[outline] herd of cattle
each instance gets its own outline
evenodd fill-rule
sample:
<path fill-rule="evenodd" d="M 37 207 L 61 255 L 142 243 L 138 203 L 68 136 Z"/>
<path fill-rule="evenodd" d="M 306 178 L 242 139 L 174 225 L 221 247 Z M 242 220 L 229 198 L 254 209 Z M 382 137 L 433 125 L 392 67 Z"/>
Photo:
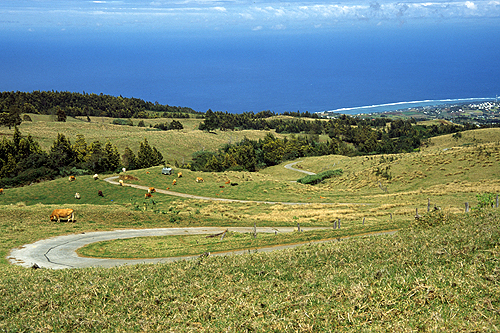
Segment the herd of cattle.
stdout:
<path fill-rule="evenodd" d="M 74 209 L 55 209 L 50 216 L 50 220 L 60 222 L 61 218 L 75 223 L 74 214 Z M 150 187 L 145 195 L 145 198 L 151 198 L 153 193 L 157 191 L 154 187 Z M 204 182 L 203 178 L 197 177 L 195 181 L 198 183 Z M 69 181 L 76 181 L 76 176 L 69 176 Z M 80 199 L 81 197 L 80 193 L 76 192 L 75 195 L 75 199 Z M 102 190 L 98 190 L 98 196 L 104 197 Z M 99 177 L 98 174 L 94 174 L 93 179 L 98 181 Z M 0 187 L 0 195 L 4 194 L 4 189 Z M 119 180 L 120 187 L 124 185 L 123 180 Z M 178 180 L 174 179 L 171 185 L 176 185 L 177 181 Z M 180 178 L 182 177 L 182 172 L 180 172 L 176 175 Z"/>
<path fill-rule="evenodd" d="M 60 222 L 61 219 L 73 222 L 75 222 L 74 213 L 74 209 L 55 209 L 50 216 L 50 220 Z M 145 194 L 145 198 L 151 198 L 153 193 L 157 190 L 153 187 L 149 187 L 148 191 L 149 192 Z M 205 181 L 202 177 L 196 177 L 195 181 L 198 183 Z M 69 176 L 69 181 L 76 181 L 76 176 Z M 75 199 L 80 199 L 81 197 L 80 193 L 76 192 L 75 195 Z M 102 190 L 98 190 L 98 196 L 104 197 Z M 98 181 L 99 177 L 98 174 L 94 174 L 93 179 Z M 124 186 L 124 182 L 120 178 L 119 182 L 120 186 Z M 177 177 L 180 178 L 182 177 L 182 172 L 178 172 Z M 172 182 L 172 185 L 176 185 L 177 181 L 175 178 Z M 0 195 L 4 193 L 3 187 L 0 191 Z"/>

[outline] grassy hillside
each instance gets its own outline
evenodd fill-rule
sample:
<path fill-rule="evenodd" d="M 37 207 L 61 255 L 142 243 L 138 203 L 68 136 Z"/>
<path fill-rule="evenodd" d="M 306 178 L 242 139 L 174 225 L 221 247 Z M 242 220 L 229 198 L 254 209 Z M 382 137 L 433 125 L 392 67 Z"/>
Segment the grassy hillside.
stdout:
<path fill-rule="evenodd" d="M 343 175 L 328 179 L 317 185 L 305 185 L 294 182 L 304 175 L 279 165 L 255 173 L 241 172 L 203 173 L 175 169 L 174 176 L 161 175 L 161 167 L 126 172 L 138 178 L 126 183 L 209 197 L 308 204 L 298 205 L 210 201 L 154 193 L 151 199 L 144 199 L 145 191 L 125 186 L 121 187 L 87 176 L 77 177 L 73 183 L 66 178 L 5 190 L 0 201 L 0 331 L 129 331 L 133 330 L 188 331 L 390 331 L 495 331 L 499 324 L 499 209 L 483 209 L 464 214 L 464 203 L 478 207 L 478 193 L 500 193 L 500 129 L 464 131 L 461 138 L 446 136 L 434 138 L 419 153 L 354 157 L 328 156 L 304 158 L 294 167 L 315 172 L 342 168 Z M 278 252 L 219 258 L 211 257 L 165 265 L 143 265 L 110 269 L 34 270 L 9 265 L 6 258 L 12 248 L 56 235 L 123 228 L 198 226 L 284 226 L 332 226 L 340 218 L 343 229 L 302 235 L 306 239 L 339 237 L 376 230 L 400 229 L 395 236 L 357 238 L 337 243 L 307 246 Z M 170 149 L 177 160 L 204 145 L 217 145 L 211 138 L 237 141 L 247 133 L 249 138 L 263 137 L 266 132 L 244 131 L 210 134 L 190 130 L 161 132 L 143 128 L 113 125 L 99 117 L 90 123 L 73 120 L 63 123 L 37 121 L 21 124 L 21 133 L 31 135 L 49 147 L 59 131 L 72 138 L 83 133 L 88 141 L 106 138 L 124 147 L 145 138 L 163 152 Z M 77 223 L 57 223 L 48 219 L 53 208 L 75 208 Z M 151 252 L 157 251 L 164 239 L 148 243 Z M 295 234 L 279 242 L 299 242 Z M 416 209 L 424 218 L 415 223 Z M 12 131 L 2 128 L 0 134 L 11 135 Z M 204 177 L 204 183 L 195 183 L 195 177 Z M 230 243 L 238 237 L 232 235 L 225 240 Z M 176 171 L 183 171 L 183 178 L 177 178 Z M 97 195 L 98 189 L 104 193 L 104 198 Z M 427 213 L 428 199 L 432 211 Z M 77 191 L 82 199 L 74 199 Z"/>

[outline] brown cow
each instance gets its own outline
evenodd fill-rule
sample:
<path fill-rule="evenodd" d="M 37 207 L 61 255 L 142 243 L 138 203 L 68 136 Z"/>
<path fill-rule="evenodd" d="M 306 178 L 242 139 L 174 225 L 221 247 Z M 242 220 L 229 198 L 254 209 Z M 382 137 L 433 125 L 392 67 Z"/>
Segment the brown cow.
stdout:
<path fill-rule="evenodd" d="M 75 222 L 74 217 L 74 210 L 72 209 L 55 209 L 50 216 L 50 220 L 60 222 L 61 219 L 65 219 L 72 222 Z"/>
<path fill-rule="evenodd" d="M 75 181 L 76 179 L 76 177 L 74 176 L 69 176 L 69 181 Z"/>
<path fill-rule="evenodd" d="M 3 188 L 0 188 L 0 195 L 3 194 L 4 190 Z"/>
<path fill-rule="evenodd" d="M 176 185 L 177 180 L 175 178 L 172 182 L 172 185 Z"/>
<path fill-rule="evenodd" d="M 196 178 L 196 182 L 200 183 L 198 182 L 204 182 L 203 178 L 199 177 Z"/>
<path fill-rule="evenodd" d="M 150 193 L 146 193 L 145 196 L 146 200 L 147 198 L 151 198 L 152 196 L 152 194 Z"/>
<path fill-rule="evenodd" d="M 149 187 L 148 192 L 148 193 L 152 193 L 156 192 L 155 188 L 153 187 Z"/>
<path fill-rule="evenodd" d="M 178 172 L 177 176 L 179 177 L 177 178 L 181 178 L 182 176 L 182 172 Z"/>

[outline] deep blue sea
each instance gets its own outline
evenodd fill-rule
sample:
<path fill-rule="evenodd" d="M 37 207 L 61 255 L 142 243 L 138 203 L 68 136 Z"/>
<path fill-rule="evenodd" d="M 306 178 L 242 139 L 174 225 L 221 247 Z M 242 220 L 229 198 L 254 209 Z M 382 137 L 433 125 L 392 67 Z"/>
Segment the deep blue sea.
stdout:
<path fill-rule="evenodd" d="M 493 98 L 500 93 L 500 29 L 494 29 L 491 25 L 477 26 L 436 25 L 429 27 L 408 26 L 387 28 L 341 29 L 305 34 L 296 33 L 200 35 L 171 36 L 167 34 L 87 34 L 52 32 L 3 34 L 0 40 L 0 91 L 17 91 L 50 90 L 108 94 L 116 96 L 133 97 L 164 104 L 190 107 L 198 111 L 227 111 L 233 113 L 268 110 L 280 113 L 286 111 L 314 112 L 415 101 L 474 98 Z M 376 111 L 384 111 L 383 106 Z"/>

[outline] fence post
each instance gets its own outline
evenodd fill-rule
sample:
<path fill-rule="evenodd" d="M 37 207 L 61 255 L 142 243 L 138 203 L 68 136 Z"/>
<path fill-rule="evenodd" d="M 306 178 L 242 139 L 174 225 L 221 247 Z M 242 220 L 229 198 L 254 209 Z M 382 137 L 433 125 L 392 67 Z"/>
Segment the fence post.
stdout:
<path fill-rule="evenodd" d="M 390 214 L 390 216 L 391 222 L 393 220 L 393 216 L 391 212 Z"/>
<path fill-rule="evenodd" d="M 498 208 L 499 206 L 499 196 L 497 193 L 496 197 L 496 201 L 495 208 Z"/>
<path fill-rule="evenodd" d="M 256 228 L 256 224 L 254 221 L 254 229 L 253 230 L 254 234 L 254 238 L 256 238 L 257 234 Z"/>
<path fill-rule="evenodd" d="M 301 232 L 300 226 L 298 222 L 297 224 L 297 231 L 300 232 Z"/>
<path fill-rule="evenodd" d="M 467 201 L 465 204 L 465 212 L 469 212 L 469 204 Z"/>
<path fill-rule="evenodd" d="M 337 229 L 337 221 L 335 221 L 334 220 L 333 229 Z"/>
<path fill-rule="evenodd" d="M 341 227 L 341 221 L 339 217 L 338 222 L 338 229 L 342 228 Z"/>
<path fill-rule="evenodd" d="M 428 198 L 427 212 L 430 212 L 430 198 Z"/>
<path fill-rule="evenodd" d="M 363 227 L 365 223 L 365 217 L 363 217 Z"/>

